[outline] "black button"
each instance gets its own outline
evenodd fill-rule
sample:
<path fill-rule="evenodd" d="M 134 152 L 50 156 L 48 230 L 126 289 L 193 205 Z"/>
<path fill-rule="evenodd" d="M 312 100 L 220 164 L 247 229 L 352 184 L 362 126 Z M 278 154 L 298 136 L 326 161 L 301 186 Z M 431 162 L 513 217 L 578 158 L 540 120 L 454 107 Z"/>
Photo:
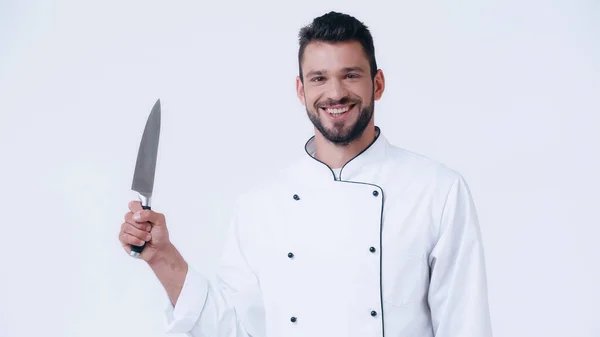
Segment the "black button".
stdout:
<path fill-rule="evenodd" d="M 374 253 L 376 251 L 375 247 L 370 247 L 369 251 L 370 250 L 371 253 L 372 251 Z"/>
<path fill-rule="evenodd" d="M 293 197 L 295 200 L 299 200 L 300 199 L 298 195 L 296 194 L 295 193 Z"/>
<path fill-rule="evenodd" d="M 375 311 L 371 311 L 371 316 L 376 316 L 377 314 L 377 312 Z"/>
<path fill-rule="evenodd" d="M 291 258 L 295 257 L 294 256 L 294 254 L 290 252 L 289 254 L 288 252 L 288 257 Z"/>
<path fill-rule="evenodd" d="M 290 321 L 291 319 L 291 322 L 296 322 L 297 320 L 297 318 L 295 317 L 291 317 Z"/>
<path fill-rule="evenodd" d="M 373 190 L 373 195 L 376 196 L 380 195 L 379 194 L 379 193 L 376 189 L 374 192 Z"/>

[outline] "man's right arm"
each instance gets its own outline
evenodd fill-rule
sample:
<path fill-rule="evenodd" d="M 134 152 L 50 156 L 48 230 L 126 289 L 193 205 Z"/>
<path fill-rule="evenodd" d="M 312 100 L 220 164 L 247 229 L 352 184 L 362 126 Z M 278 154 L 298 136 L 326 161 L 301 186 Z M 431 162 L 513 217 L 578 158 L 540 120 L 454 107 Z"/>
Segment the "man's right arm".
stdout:
<path fill-rule="evenodd" d="M 249 265 L 243 251 L 238 225 L 237 217 L 233 219 L 228 231 L 216 278 L 210 279 L 189 266 L 175 246 L 170 242 L 164 215 L 150 210 L 139 211 L 138 206 L 134 203 L 130 205 L 132 212 L 126 215 L 126 222 L 122 227 L 120 237 L 126 251 L 130 252 L 130 244 L 140 245 L 146 239 L 146 246 L 140 257 L 147 262 L 166 291 L 168 299 L 166 314 L 167 333 L 183 333 L 193 337 L 263 337 L 265 333 L 264 312 L 261 292 L 256 278 Z M 150 236 L 146 237 L 147 223 L 152 223 Z M 140 218 L 134 218 L 132 214 L 140 214 Z"/>
<path fill-rule="evenodd" d="M 174 245 L 170 244 L 164 251 L 157 254 L 151 261 L 147 262 L 165 289 L 172 305 L 175 306 L 184 284 L 188 270 L 188 265 Z"/>
<path fill-rule="evenodd" d="M 165 259 L 153 268 L 167 292 L 169 299 L 165 313 L 168 333 L 185 333 L 193 337 L 265 337 L 264 308 L 260 289 L 256 278 L 248 266 L 239 244 L 235 223 L 230 228 L 220 262 L 216 278 L 210 279 L 194 268 L 187 265 L 175 248 L 171 257 Z M 185 269 L 186 275 L 181 278 Z"/>

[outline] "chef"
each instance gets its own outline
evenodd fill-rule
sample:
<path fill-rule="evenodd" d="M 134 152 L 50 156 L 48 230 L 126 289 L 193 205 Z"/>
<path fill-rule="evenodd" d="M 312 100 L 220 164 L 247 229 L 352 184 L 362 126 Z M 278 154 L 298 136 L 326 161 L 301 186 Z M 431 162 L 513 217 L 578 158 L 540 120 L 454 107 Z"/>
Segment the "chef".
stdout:
<path fill-rule="evenodd" d="M 342 13 L 330 12 L 315 19 L 299 33 L 299 75 L 296 82 L 297 94 L 314 126 L 315 134 L 300 149 L 298 160 L 240 196 L 231 222 L 217 275 L 207 275 L 189 265 L 169 239 L 165 216 L 154 210 L 142 210 L 139 202 L 130 202 L 119 237 L 126 252 L 133 245 L 147 245 L 139 258 L 146 261 L 164 287 L 169 299 L 166 312 L 167 331 L 197 337 L 430 337 L 492 337 L 488 302 L 485 260 L 477 214 L 468 185 L 460 174 L 440 163 L 390 144 L 383 130 L 374 123 L 374 102 L 382 97 L 385 85 L 383 72 L 377 68 L 372 37 L 367 27 L 353 17 Z"/>

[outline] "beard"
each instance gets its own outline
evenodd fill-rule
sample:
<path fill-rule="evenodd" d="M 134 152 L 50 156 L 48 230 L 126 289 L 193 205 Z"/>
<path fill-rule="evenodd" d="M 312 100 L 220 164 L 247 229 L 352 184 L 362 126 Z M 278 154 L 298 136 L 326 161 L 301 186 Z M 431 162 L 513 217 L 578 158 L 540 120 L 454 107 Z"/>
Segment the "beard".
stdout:
<path fill-rule="evenodd" d="M 324 102 L 319 102 L 315 103 L 315 111 L 310 111 L 307 106 L 306 110 L 308 117 L 317 130 L 329 141 L 334 144 L 341 146 L 346 146 L 350 144 L 361 137 L 369 123 L 374 113 L 374 99 L 373 95 L 370 104 L 363 106 L 361 101 L 352 100 L 346 97 L 338 101 L 329 100 Z M 327 128 L 323 125 L 320 107 L 328 105 L 334 105 L 339 104 L 343 105 L 348 104 L 353 104 L 359 109 L 358 113 L 358 117 L 354 123 L 350 124 L 343 122 L 334 122 L 332 128 Z"/>

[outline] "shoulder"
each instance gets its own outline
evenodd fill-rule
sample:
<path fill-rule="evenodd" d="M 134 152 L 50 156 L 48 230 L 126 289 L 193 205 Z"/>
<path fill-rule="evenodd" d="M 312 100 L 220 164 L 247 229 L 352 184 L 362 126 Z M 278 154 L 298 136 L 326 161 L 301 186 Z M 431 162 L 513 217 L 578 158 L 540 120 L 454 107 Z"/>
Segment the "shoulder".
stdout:
<path fill-rule="evenodd" d="M 469 185 L 462 173 L 440 161 L 396 146 L 389 146 L 386 160 L 389 164 L 388 173 L 393 183 L 393 190 L 398 190 L 404 195 L 410 195 L 426 203 L 430 208 L 436 224 L 441 225 L 444 218 L 463 215 L 475 210 L 474 202 Z M 439 228 L 440 234 L 444 228 Z"/>
<path fill-rule="evenodd" d="M 439 187 L 446 186 L 447 189 L 459 181 L 464 179 L 462 175 L 455 169 L 440 161 L 395 145 L 390 144 L 387 149 L 386 154 L 386 165 L 390 167 L 394 174 L 404 175 L 414 182 L 421 182 L 429 184 L 435 184 Z"/>
<path fill-rule="evenodd" d="M 444 209 L 450 206 L 447 202 L 454 200 L 458 203 L 465 202 L 472 203 L 472 196 L 470 188 L 463 174 L 456 169 L 443 162 L 424 155 L 391 144 L 386 152 L 386 174 L 390 179 L 388 180 L 394 188 L 392 189 L 403 191 L 402 193 L 407 193 L 408 191 L 427 200 L 439 217 Z"/>

